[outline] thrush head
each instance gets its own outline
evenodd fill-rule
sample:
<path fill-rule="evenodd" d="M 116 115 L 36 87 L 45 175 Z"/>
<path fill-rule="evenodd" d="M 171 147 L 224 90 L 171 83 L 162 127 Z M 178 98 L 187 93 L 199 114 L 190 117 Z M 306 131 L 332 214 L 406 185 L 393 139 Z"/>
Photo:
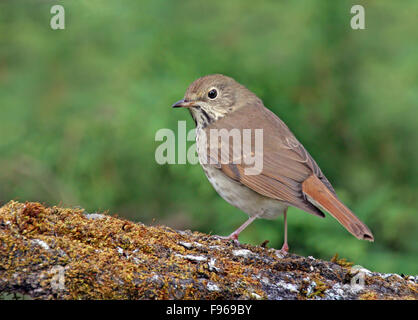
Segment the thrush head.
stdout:
<path fill-rule="evenodd" d="M 230 77 L 219 74 L 215 74 L 202 77 L 194 81 L 188 88 L 183 99 L 175 103 L 172 107 L 175 108 L 181 107 L 188 108 L 197 126 L 204 127 L 222 118 L 249 103 L 255 103 L 258 99 L 256 95 Z"/>

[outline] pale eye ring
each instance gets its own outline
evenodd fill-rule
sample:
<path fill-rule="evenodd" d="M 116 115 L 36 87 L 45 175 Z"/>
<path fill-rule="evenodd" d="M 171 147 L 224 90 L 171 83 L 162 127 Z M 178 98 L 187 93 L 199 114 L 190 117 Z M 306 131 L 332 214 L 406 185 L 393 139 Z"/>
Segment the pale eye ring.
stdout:
<path fill-rule="evenodd" d="M 218 93 L 216 89 L 215 88 L 211 89 L 208 93 L 208 97 L 213 100 L 214 99 L 217 97 Z"/>

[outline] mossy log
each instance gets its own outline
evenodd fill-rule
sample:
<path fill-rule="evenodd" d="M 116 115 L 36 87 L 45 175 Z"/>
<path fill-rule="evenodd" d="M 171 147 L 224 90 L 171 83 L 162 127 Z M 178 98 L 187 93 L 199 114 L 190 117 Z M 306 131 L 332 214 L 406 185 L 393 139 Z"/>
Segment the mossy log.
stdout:
<path fill-rule="evenodd" d="M 0 209 L 0 297 L 9 297 L 16 294 L 33 299 L 417 299 L 417 277 L 375 273 L 363 269 L 354 271 L 350 264 L 342 260 L 325 261 L 283 253 L 274 249 L 235 243 L 197 232 L 179 231 L 163 226 L 148 226 L 105 214 L 89 214 L 81 209 L 49 208 L 39 203 L 22 203 L 11 201 Z M 360 273 L 365 285 L 353 285 L 353 278 Z"/>

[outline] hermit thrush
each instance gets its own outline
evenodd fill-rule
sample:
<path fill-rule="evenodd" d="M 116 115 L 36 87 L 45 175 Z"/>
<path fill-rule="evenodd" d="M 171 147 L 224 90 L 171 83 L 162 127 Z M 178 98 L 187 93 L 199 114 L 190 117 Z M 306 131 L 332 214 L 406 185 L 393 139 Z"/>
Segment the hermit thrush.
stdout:
<path fill-rule="evenodd" d="M 287 234 L 287 207 L 293 206 L 320 217 L 326 217 L 322 211 L 328 212 L 335 218 L 352 234 L 359 239 L 374 241 L 372 233 L 338 198 L 332 186 L 314 160 L 285 124 L 277 116 L 264 106 L 262 101 L 253 93 L 230 77 L 217 74 L 202 77 L 193 82 L 187 90 L 183 99 L 175 103 L 172 107 L 188 108 L 196 124 L 196 143 L 199 160 L 207 177 L 217 192 L 228 202 L 249 215 L 249 219 L 228 237 L 237 241 L 239 233 L 257 218 L 273 219 L 282 214 L 284 215 L 284 242 L 282 250 L 288 251 Z M 210 136 L 221 130 L 228 132 L 237 131 L 244 136 L 246 130 L 262 130 L 262 146 L 258 148 L 262 161 L 258 171 L 248 173 L 249 164 L 244 161 L 247 154 L 237 152 L 223 140 L 212 143 Z M 251 150 L 251 156 L 256 148 L 255 138 L 234 140 L 234 147 L 242 142 L 241 150 Z M 232 151 L 226 159 L 219 156 Z"/>

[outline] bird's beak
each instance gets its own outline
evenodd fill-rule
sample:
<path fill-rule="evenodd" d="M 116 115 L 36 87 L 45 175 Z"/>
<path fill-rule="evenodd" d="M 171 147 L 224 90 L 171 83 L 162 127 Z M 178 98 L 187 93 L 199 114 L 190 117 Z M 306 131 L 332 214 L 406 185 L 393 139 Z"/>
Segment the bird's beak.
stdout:
<path fill-rule="evenodd" d="M 180 108 L 180 107 L 184 108 L 188 108 L 192 107 L 195 103 L 194 101 L 187 101 L 183 99 L 176 102 L 176 103 L 172 105 L 172 108 Z"/>

